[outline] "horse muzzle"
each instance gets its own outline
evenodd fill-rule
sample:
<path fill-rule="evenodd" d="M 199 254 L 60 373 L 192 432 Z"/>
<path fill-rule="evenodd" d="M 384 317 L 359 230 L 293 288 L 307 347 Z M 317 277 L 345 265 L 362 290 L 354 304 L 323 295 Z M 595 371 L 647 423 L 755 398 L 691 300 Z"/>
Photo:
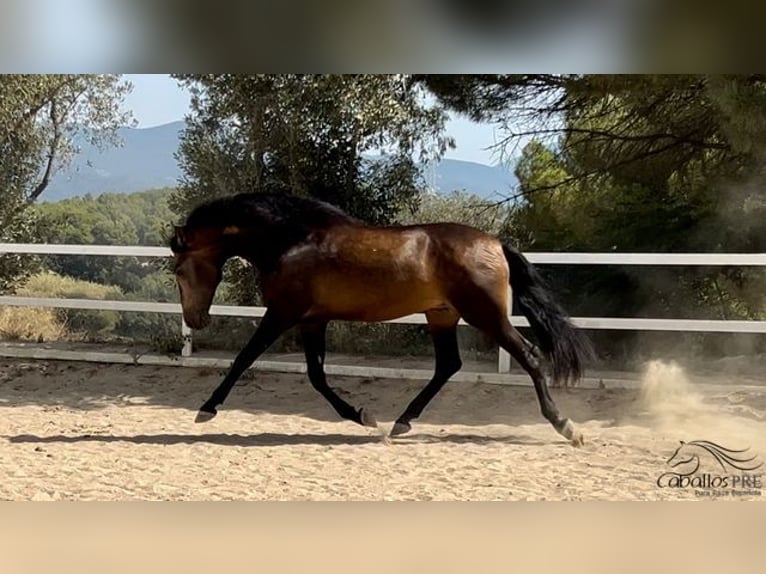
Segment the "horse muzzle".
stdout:
<path fill-rule="evenodd" d="M 184 314 L 184 320 L 189 327 L 196 330 L 200 330 L 206 328 L 210 324 L 211 320 L 209 313 L 205 312 L 194 313 Z"/>

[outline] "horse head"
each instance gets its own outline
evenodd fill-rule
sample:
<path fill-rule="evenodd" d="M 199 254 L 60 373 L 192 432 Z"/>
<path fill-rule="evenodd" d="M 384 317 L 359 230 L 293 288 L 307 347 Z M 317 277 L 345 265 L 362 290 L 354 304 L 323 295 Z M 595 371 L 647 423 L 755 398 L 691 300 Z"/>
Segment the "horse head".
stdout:
<path fill-rule="evenodd" d="M 210 322 L 209 312 L 217 287 L 221 280 L 224 260 L 222 244 L 220 240 L 221 232 L 205 229 L 191 229 L 176 226 L 174 236 L 171 240 L 170 246 L 175 258 L 173 270 L 179 289 L 184 320 L 192 329 L 204 329 Z"/>

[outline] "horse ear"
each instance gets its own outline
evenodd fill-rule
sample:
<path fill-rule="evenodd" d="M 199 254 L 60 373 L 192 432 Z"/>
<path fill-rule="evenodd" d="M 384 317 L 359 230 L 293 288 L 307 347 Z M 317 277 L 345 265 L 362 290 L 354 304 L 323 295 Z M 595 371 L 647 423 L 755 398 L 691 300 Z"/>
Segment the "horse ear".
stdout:
<path fill-rule="evenodd" d="M 683 440 L 681 440 L 679 441 L 681 445 L 685 445 L 687 443 Z"/>

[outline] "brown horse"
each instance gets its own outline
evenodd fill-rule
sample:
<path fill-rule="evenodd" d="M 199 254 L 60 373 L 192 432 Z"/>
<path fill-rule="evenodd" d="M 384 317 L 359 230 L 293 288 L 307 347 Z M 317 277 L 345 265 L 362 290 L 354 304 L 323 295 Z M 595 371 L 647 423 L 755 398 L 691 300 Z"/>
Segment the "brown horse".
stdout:
<path fill-rule="evenodd" d="M 390 435 L 406 434 L 415 419 L 461 365 L 457 340 L 457 326 L 460 318 L 494 338 L 531 375 L 543 415 L 560 434 L 580 446 L 583 436 L 569 419 L 561 416 L 552 398 L 540 363 L 548 358 L 554 381 L 578 380 L 590 351 L 588 340 L 573 326 L 559 306 L 552 300 L 535 269 L 519 252 L 478 229 L 453 223 L 383 227 L 370 226 L 325 203 L 283 194 L 238 194 L 211 201 L 193 209 L 184 227 L 177 227 L 171 242 L 184 319 L 193 329 L 203 329 L 210 321 L 209 311 L 226 259 L 239 255 L 258 270 L 266 311 L 253 336 L 234 360 L 226 376 L 197 413 L 197 423 L 212 419 L 242 373 L 286 331 L 296 325 L 301 329 L 309 380 L 343 418 L 367 426 L 378 425 L 369 411 L 354 408 L 327 385 L 324 369 L 326 327 L 331 320 L 374 322 L 388 320 L 415 313 L 425 313 L 435 349 L 435 375 L 396 420 Z M 525 339 L 509 322 L 509 283 L 540 347 Z"/>

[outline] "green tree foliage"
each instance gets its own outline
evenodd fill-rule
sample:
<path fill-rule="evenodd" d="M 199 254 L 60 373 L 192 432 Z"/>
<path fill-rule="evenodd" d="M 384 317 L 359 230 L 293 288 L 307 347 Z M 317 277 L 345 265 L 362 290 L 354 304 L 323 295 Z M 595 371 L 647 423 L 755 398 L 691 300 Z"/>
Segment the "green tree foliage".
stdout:
<path fill-rule="evenodd" d="M 197 202 L 214 196 L 241 191 L 281 191 L 312 196 L 329 201 L 364 219 L 378 222 L 388 220 L 398 205 L 416 196 L 418 185 L 415 158 L 439 157 L 452 142 L 442 134 L 446 117 L 440 106 L 425 107 L 421 90 L 410 86 L 403 77 L 386 75 L 185 75 L 178 78 L 191 90 L 193 111 L 181 144 L 180 157 L 185 175 L 178 199 L 178 209 L 182 212 Z M 364 161 L 363 154 L 381 152 L 387 154 L 377 162 Z"/>
<path fill-rule="evenodd" d="M 103 194 L 96 197 L 86 196 L 53 203 L 42 203 L 34 206 L 33 210 L 37 224 L 36 233 L 38 240 L 48 243 L 166 246 L 174 216 L 167 203 L 172 190 L 166 188 L 131 194 Z M 110 298 L 160 302 L 178 302 L 178 291 L 173 276 L 168 271 L 169 260 L 136 257 L 48 256 L 41 260 L 46 268 L 60 275 L 78 280 L 76 285 L 85 285 L 90 282 L 108 286 Z M 176 316 L 160 314 L 99 312 L 82 311 L 67 316 L 67 327 L 71 330 L 85 330 L 93 336 L 106 337 L 124 336 L 136 342 L 147 342 L 159 350 L 177 352 L 180 347 L 180 319 Z"/>
<path fill-rule="evenodd" d="M 115 144 L 115 129 L 129 120 L 129 115 L 119 111 L 122 100 L 131 85 L 114 75 L 0 75 L 0 241 L 23 241 L 32 238 L 33 226 L 27 208 L 43 194 L 53 174 L 67 164 L 74 150 L 74 136 L 79 133 L 85 135 L 92 143 L 100 145 Z M 6 289 L 30 264 L 29 257 L 3 256 L 0 260 L 0 289 Z"/>
<path fill-rule="evenodd" d="M 445 104 L 476 119 L 499 122 L 508 133 L 500 145 L 505 157 L 517 157 L 516 171 L 520 185 L 507 230 L 525 249 L 547 250 L 642 252 L 766 252 L 766 195 L 763 190 L 766 141 L 766 81 L 765 76 L 609 76 L 514 76 L 463 76 L 415 78 L 429 86 Z M 573 313 L 618 316 L 653 316 L 703 318 L 763 318 L 766 308 L 763 272 L 759 270 L 730 268 L 626 267 L 572 267 L 546 270 Z M 607 347 L 612 341 L 636 337 L 626 333 L 606 341 Z M 526 142 L 521 154 L 515 153 Z"/>
<path fill-rule="evenodd" d="M 36 235 L 39 241 L 47 243 L 166 246 L 173 218 L 168 203 L 170 188 L 131 194 L 103 194 L 96 197 L 85 196 L 52 203 L 39 204 L 34 207 L 37 223 Z M 134 257 L 48 256 L 44 260 L 47 267 L 55 272 L 83 280 L 118 286 L 127 292 L 137 292 L 146 289 L 145 278 L 163 269 L 157 261 Z"/>
<path fill-rule="evenodd" d="M 454 222 L 472 226 L 495 235 L 500 234 L 504 229 L 511 210 L 509 206 L 486 200 L 474 195 L 462 192 L 454 192 L 449 195 L 443 195 L 432 193 L 423 193 L 416 209 L 403 208 L 396 218 L 397 223 L 404 224 L 410 224 L 444 222 Z"/>
<path fill-rule="evenodd" d="M 664 185 L 673 174 L 696 175 L 716 179 L 744 175 L 743 170 L 757 168 L 766 147 L 766 112 L 763 107 L 766 75 L 727 76 L 679 75 L 506 75 L 440 76 L 413 76 L 414 81 L 425 85 L 446 105 L 477 120 L 501 123 L 508 136 L 496 145 L 506 150 L 530 137 L 545 140 L 559 152 L 569 154 L 571 176 L 578 178 L 607 174 L 619 181 Z"/>

